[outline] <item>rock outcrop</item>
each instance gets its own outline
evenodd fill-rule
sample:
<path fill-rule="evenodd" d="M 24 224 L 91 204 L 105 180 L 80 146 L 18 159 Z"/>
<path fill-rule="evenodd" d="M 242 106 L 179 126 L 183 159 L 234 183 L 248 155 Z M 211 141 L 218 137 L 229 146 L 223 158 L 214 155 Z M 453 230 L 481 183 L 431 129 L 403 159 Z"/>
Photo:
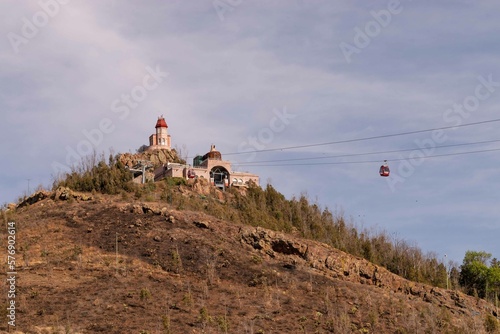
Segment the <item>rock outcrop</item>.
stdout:
<path fill-rule="evenodd" d="M 121 211 L 124 212 L 129 212 L 139 214 L 145 214 L 160 215 L 164 216 L 168 218 L 170 214 L 169 210 L 165 207 L 161 207 L 154 204 L 143 203 L 139 204 L 131 204 L 121 207 Z"/>
<path fill-rule="evenodd" d="M 34 204 L 50 196 L 50 193 L 46 191 L 42 190 L 41 190 L 34 193 L 28 197 L 23 200 L 22 202 L 17 205 L 17 208 L 21 208 L 30 205 Z"/>
<path fill-rule="evenodd" d="M 65 187 L 59 187 L 52 193 L 51 198 L 55 200 L 67 200 L 88 201 L 93 200 L 93 196 L 86 193 L 85 193 L 74 191 L 69 188 Z"/>
<path fill-rule="evenodd" d="M 211 185 L 207 179 L 203 178 L 196 178 L 194 179 L 189 179 L 187 182 L 188 187 L 190 187 L 189 191 L 185 188 L 180 188 L 181 193 L 183 193 L 187 196 L 191 195 L 193 192 L 202 196 L 211 196 L 222 202 L 226 200 L 223 192 L 219 189 Z"/>
<path fill-rule="evenodd" d="M 169 150 L 154 150 L 150 151 L 146 151 L 139 153 L 131 154 L 133 153 L 125 153 L 120 155 L 118 159 L 123 164 L 128 167 L 132 167 L 137 164 L 141 160 L 145 160 L 149 161 L 156 167 L 160 166 L 168 162 L 180 162 L 180 159 L 177 154 L 175 150 L 167 151 Z"/>
<path fill-rule="evenodd" d="M 496 317 L 498 314 L 492 305 L 481 299 L 471 302 L 473 299 L 458 291 L 443 289 L 409 281 L 390 272 L 386 269 L 361 258 L 356 257 L 315 241 L 296 238 L 288 235 L 260 228 L 245 227 L 241 231 L 241 243 L 249 245 L 256 250 L 282 262 L 284 267 L 292 269 L 300 265 L 313 268 L 332 278 L 369 285 L 373 285 L 393 293 L 402 293 L 409 299 L 419 299 L 437 306 L 444 307 L 454 313 L 469 314 L 479 311 L 484 311 Z"/>

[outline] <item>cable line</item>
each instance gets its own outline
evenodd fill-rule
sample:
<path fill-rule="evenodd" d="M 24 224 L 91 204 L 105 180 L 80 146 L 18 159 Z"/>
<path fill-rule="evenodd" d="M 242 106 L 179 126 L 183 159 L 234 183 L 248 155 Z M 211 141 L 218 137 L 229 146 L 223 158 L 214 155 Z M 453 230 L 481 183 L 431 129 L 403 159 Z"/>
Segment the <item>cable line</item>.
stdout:
<path fill-rule="evenodd" d="M 491 123 L 500 121 L 500 119 L 493 119 L 489 120 L 476 122 L 451 126 L 442 127 L 419 130 L 398 133 L 382 135 L 367 137 L 358 138 L 336 141 L 321 143 L 302 145 L 290 146 L 286 147 L 276 148 L 257 150 L 253 150 L 242 152 L 236 152 L 224 153 L 225 156 L 230 155 L 238 155 L 252 153 L 279 151 L 295 149 L 313 147 L 330 145 L 363 141 L 385 138 L 407 135 L 427 132 L 439 130 L 444 130 L 477 125 L 482 124 Z"/>
<path fill-rule="evenodd" d="M 244 165 L 249 165 L 261 163 L 278 162 L 294 161 L 307 160 L 324 159 L 335 158 L 348 157 L 368 155 L 383 154 L 404 152 L 418 150 L 417 148 L 410 148 L 412 149 L 407 149 L 384 151 L 358 153 L 338 155 L 327 156 L 317 157 L 301 158 L 279 159 L 271 160 L 253 161 L 244 163 Z M 445 145 L 438 146 L 432 147 L 434 149 L 463 146 L 471 145 L 475 145 L 488 143 L 499 142 L 500 138 L 496 140 L 492 140 L 476 142 Z"/>
<path fill-rule="evenodd" d="M 380 162 L 380 158 L 379 160 L 359 161 L 330 162 L 322 162 L 302 163 L 280 164 L 256 164 L 250 166 L 271 167 L 299 166 L 303 165 L 304 166 L 327 165 L 357 164 L 366 163 L 373 163 Z M 461 155 L 481 153 L 497 151 L 500 151 L 500 147 L 495 149 L 490 149 L 462 152 L 442 154 L 432 155 L 421 157 L 423 159 L 452 156 Z M 401 161 L 408 160 L 408 158 L 398 158 L 394 159 L 387 159 L 393 161 Z M 244 163 L 237 165 L 242 166 L 248 165 Z"/>

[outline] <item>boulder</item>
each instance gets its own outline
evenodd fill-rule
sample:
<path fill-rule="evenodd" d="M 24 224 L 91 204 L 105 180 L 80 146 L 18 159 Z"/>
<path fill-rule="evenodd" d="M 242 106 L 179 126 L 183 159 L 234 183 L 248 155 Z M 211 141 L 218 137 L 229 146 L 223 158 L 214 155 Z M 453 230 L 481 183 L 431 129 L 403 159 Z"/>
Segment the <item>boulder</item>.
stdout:
<path fill-rule="evenodd" d="M 201 195 L 210 195 L 212 188 L 212 186 L 210 185 L 208 180 L 204 178 L 197 178 L 192 181 L 190 179 L 188 184 L 192 183 L 192 190 Z"/>
<path fill-rule="evenodd" d="M 193 224 L 198 227 L 201 228 L 205 229 L 209 229 L 210 226 L 208 222 L 204 221 L 194 221 Z"/>
<path fill-rule="evenodd" d="M 159 215 L 161 214 L 161 210 L 160 209 L 157 205 L 147 204 L 143 204 L 142 207 L 144 213 L 149 214 Z"/>
<path fill-rule="evenodd" d="M 130 211 L 131 213 L 140 214 L 144 213 L 143 209 L 141 205 L 139 205 L 135 204 L 137 205 L 133 205 L 130 207 Z"/>
<path fill-rule="evenodd" d="M 160 214 L 163 216 L 165 216 L 165 217 L 169 215 L 168 208 L 164 207 L 163 206 L 160 210 Z"/>
<path fill-rule="evenodd" d="M 30 205 L 34 204 L 50 196 L 50 193 L 46 191 L 41 190 L 34 193 L 30 196 L 24 199 L 17 207 L 19 208 Z"/>
<path fill-rule="evenodd" d="M 88 201 L 93 200 L 93 196 L 83 193 L 71 190 L 70 188 L 64 187 L 58 187 L 52 195 L 53 199 L 58 200 L 66 200 L 75 199 L 79 201 Z"/>

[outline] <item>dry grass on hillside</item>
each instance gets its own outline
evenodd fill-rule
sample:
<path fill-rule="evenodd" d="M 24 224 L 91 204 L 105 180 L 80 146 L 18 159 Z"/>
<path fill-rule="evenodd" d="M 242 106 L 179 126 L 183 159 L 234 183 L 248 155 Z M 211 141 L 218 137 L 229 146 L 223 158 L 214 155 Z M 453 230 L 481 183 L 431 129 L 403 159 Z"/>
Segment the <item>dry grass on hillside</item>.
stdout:
<path fill-rule="evenodd" d="M 460 295 L 463 308 L 453 301 L 451 291 L 435 290 L 436 297 L 426 298 L 410 291 L 399 291 L 388 285 L 376 284 L 345 269 L 335 268 L 329 271 L 311 266 L 317 259 L 256 247 L 242 240 L 243 233 L 249 233 L 256 228 L 232 223 L 197 212 L 179 211 L 165 204 L 166 209 L 158 214 L 141 212 L 118 197 L 99 196 L 91 202 L 43 200 L 7 216 L 17 224 L 18 293 L 17 330 L 26 333 L 240 333 L 248 334 L 263 333 L 485 333 L 489 310 L 482 301 Z M 286 235 L 285 244 L 302 243 L 316 249 L 355 263 L 363 261 L 316 242 Z M 8 330 L 6 321 L 1 321 L 0 330 Z M 2 248 L 7 236 L 2 230 Z M 0 293 L 6 297 L 6 285 Z M 1 309 L 6 310 L 5 302 Z"/>

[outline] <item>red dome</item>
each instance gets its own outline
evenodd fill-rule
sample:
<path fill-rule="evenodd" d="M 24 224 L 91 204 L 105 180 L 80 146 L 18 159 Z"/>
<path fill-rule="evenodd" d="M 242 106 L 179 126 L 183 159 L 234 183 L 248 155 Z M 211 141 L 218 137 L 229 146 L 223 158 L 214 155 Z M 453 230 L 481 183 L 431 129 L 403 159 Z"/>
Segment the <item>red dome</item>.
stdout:
<path fill-rule="evenodd" d="M 155 128 L 161 127 L 165 128 L 169 128 L 168 127 L 164 118 L 163 117 L 159 117 L 157 122 Z"/>

